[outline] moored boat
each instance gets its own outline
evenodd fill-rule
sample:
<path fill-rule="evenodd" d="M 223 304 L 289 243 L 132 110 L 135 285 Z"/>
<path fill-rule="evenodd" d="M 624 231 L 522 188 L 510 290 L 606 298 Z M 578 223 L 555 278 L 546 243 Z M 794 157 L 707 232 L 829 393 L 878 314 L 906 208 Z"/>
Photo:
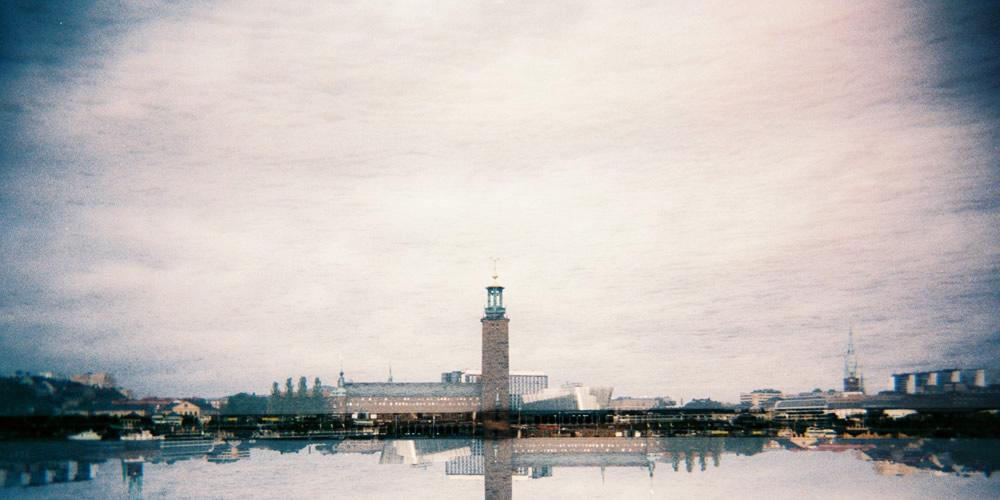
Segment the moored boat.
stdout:
<path fill-rule="evenodd" d="M 826 428 L 812 427 L 808 427 L 805 433 L 806 437 L 822 439 L 832 439 L 837 437 L 837 433 L 832 429 Z"/>
<path fill-rule="evenodd" d="M 97 441 L 101 440 L 102 436 L 91 429 L 86 431 L 85 431 L 74 434 L 68 435 L 67 438 L 74 441 Z"/>
<path fill-rule="evenodd" d="M 152 434 L 149 430 L 141 430 L 140 432 L 136 432 L 124 434 L 119 438 L 123 441 L 144 441 L 161 440 L 164 438 L 161 436 L 156 436 Z"/>

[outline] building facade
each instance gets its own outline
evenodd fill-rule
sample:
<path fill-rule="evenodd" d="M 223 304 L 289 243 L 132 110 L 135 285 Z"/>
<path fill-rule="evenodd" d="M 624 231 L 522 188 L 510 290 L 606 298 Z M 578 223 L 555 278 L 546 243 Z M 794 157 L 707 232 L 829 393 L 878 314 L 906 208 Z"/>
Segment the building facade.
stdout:
<path fill-rule="evenodd" d="M 368 413 L 471 413 L 479 410 L 480 406 L 479 386 L 474 384 L 418 383 L 345 383 L 327 399 L 326 412 L 341 414 Z"/>
<path fill-rule="evenodd" d="M 104 388 L 114 388 L 118 385 L 115 379 L 110 373 L 96 373 L 86 372 L 88 373 L 75 374 L 70 377 L 70 380 L 86 385 Z"/>
<path fill-rule="evenodd" d="M 523 411 L 562 411 L 595 410 L 605 409 L 609 407 L 613 388 L 609 387 L 589 387 L 578 384 L 566 384 L 558 388 L 550 388 L 538 393 L 523 395 Z"/>
<path fill-rule="evenodd" d="M 535 394 L 543 391 L 548 388 L 548 377 L 545 373 L 538 371 L 511 371 L 509 375 L 509 388 L 510 408 L 515 411 L 523 406 L 523 396 L 529 394 Z M 442 373 L 441 378 L 442 383 L 469 384 L 476 384 L 481 382 L 482 372 L 478 370 L 461 370 Z"/>
<path fill-rule="evenodd" d="M 894 392 L 912 394 L 943 392 L 960 392 L 985 389 L 986 385 L 985 369 L 962 370 L 958 369 L 936 370 L 938 371 L 893 374 L 894 384 Z"/>
<path fill-rule="evenodd" d="M 813 392 L 811 393 L 801 393 L 797 395 L 786 395 L 783 399 L 776 401 L 773 411 L 776 417 L 782 417 L 791 419 L 802 418 L 814 418 L 822 416 L 828 408 L 828 399 L 827 394 L 820 392 Z"/>
<path fill-rule="evenodd" d="M 748 393 L 740 393 L 740 406 L 751 411 L 757 411 L 773 409 L 777 401 L 783 399 L 783 393 L 777 390 L 768 388 L 755 390 Z"/>

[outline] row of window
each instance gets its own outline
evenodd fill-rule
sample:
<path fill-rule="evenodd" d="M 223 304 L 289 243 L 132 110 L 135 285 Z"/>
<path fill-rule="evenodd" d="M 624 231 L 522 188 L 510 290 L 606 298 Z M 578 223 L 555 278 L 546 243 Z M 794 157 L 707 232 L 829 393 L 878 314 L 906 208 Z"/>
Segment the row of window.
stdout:
<path fill-rule="evenodd" d="M 430 401 L 479 401 L 479 396 L 445 396 L 441 397 L 423 396 L 418 396 L 416 397 L 355 397 L 351 400 L 358 401 L 417 401 L 421 402 Z"/>

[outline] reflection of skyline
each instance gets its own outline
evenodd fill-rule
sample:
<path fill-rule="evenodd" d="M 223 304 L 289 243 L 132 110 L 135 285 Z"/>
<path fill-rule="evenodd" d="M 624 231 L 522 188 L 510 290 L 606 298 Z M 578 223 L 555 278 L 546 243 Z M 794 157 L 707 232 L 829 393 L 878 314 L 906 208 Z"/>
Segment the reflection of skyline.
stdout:
<path fill-rule="evenodd" d="M 873 439 L 836 442 L 822 439 L 802 440 L 760 438 L 673 437 L 668 438 L 531 438 L 497 440 L 467 439 L 432 439 L 377 441 L 343 441 L 321 444 L 316 447 L 324 453 L 367 453 L 380 455 L 380 464 L 408 464 L 412 466 L 425 466 L 435 463 L 444 463 L 446 474 L 456 476 L 484 474 L 487 457 L 493 449 L 492 442 L 499 442 L 510 449 L 510 475 L 534 479 L 550 477 L 563 467 L 637 467 L 647 469 L 652 475 L 658 464 L 668 464 L 673 471 L 704 471 L 710 466 L 721 468 L 724 455 L 749 456 L 780 450 L 799 452 L 852 453 L 860 459 L 873 461 L 875 472 L 896 471 L 938 473 L 948 473 L 963 477 L 978 475 L 989 477 L 1000 468 L 1000 440 Z M 258 442 L 249 446 L 273 448 L 277 443 Z M 299 442 L 298 449 L 305 449 L 309 442 Z"/>
<path fill-rule="evenodd" d="M 884 475 L 911 475 L 919 473 L 946 474 L 967 477 L 982 475 L 988 478 L 1000 467 L 1000 443 L 993 440 L 985 447 L 981 441 L 965 440 L 954 441 L 934 440 L 917 440 L 915 441 L 893 441 L 864 451 L 862 458 L 872 460 L 875 472 Z"/>
<path fill-rule="evenodd" d="M 673 471 L 704 471 L 710 466 L 721 467 L 724 455 L 749 456 L 780 450 L 799 452 L 853 453 L 860 459 L 881 463 L 908 465 L 918 471 L 952 472 L 958 475 L 982 474 L 987 477 L 1000 468 L 1000 442 L 995 440 L 876 439 L 844 441 L 756 438 L 675 437 L 668 438 L 528 438 L 501 440 L 510 443 L 512 475 L 530 478 L 550 477 L 563 467 L 636 467 L 655 470 L 658 464 L 668 464 Z M 416 439 L 412 440 L 346 440 L 317 443 L 303 440 L 260 440 L 241 444 L 248 450 L 254 448 L 297 454 L 311 446 L 322 454 L 356 453 L 379 455 L 379 464 L 424 467 L 434 464 L 444 464 L 446 475 L 483 475 L 485 457 L 490 448 L 483 439 Z M 250 458 L 249 450 L 243 458 Z"/>
<path fill-rule="evenodd" d="M 935 474 L 964 478 L 980 476 L 988 478 L 1000 468 L 1000 442 L 993 440 L 878 439 L 835 443 L 825 442 L 807 443 L 784 439 L 691 437 L 687 438 L 542 438 L 494 440 L 464 439 L 369 440 L 314 441 L 302 440 L 250 440 L 192 444 L 182 453 L 175 449 L 130 450 L 110 443 L 79 444 L 52 442 L 0 442 L 0 471 L 3 488 L 31 488 L 60 483 L 93 481 L 102 465 L 110 461 L 120 461 L 122 477 L 131 496 L 141 495 L 145 462 L 167 467 L 188 460 L 203 461 L 224 467 L 237 461 L 252 460 L 257 453 L 268 451 L 281 454 L 316 453 L 321 455 L 364 454 L 378 457 L 378 464 L 442 469 L 448 477 L 484 476 L 484 487 L 500 493 L 486 498 L 506 498 L 513 478 L 540 479 L 558 476 L 560 468 L 591 468 L 602 475 L 609 468 L 642 468 L 651 476 L 662 470 L 693 473 L 721 467 L 726 455 L 747 456 L 778 450 L 806 452 L 850 452 L 855 458 L 872 462 L 872 473 L 883 475 Z"/>

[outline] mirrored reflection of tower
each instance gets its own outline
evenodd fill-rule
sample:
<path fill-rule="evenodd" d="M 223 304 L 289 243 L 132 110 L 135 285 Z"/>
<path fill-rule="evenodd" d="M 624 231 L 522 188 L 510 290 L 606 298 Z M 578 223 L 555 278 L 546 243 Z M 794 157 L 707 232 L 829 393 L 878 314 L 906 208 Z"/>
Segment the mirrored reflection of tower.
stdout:
<path fill-rule="evenodd" d="M 128 489 L 128 498 L 133 499 L 137 499 L 142 498 L 143 458 L 123 458 L 121 463 L 123 479 L 127 485 Z"/>
<path fill-rule="evenodd" d="M 849 345 L 845 356 L 844 375 L 844 392 L 864 392 L 863 381 L 860 375 L 853 341 L 853 328 L 849 329 Z"/>
<path fill-rule="evenodd" d="M 512 478 L 513 468 L 512 463 L 513 443 L 511 439 L 484 440 L 484 500 L 510 500 L 512 496 Z"/>
<path fill-rule="evenodd" d="M 498 274 L 494 270 L 492 283 L 486 287 L 488 293 L 484 316 L 482 320 L 482 367 L 481 390 L 481 410 L 484 421 L 484 437 L 504 437 L 509 435 L 509 414 L 510 410 L 509 391 L 509 364 L 508 319 L 505 315 L 502 293 L 504 288 L 497 281 Z"/>

